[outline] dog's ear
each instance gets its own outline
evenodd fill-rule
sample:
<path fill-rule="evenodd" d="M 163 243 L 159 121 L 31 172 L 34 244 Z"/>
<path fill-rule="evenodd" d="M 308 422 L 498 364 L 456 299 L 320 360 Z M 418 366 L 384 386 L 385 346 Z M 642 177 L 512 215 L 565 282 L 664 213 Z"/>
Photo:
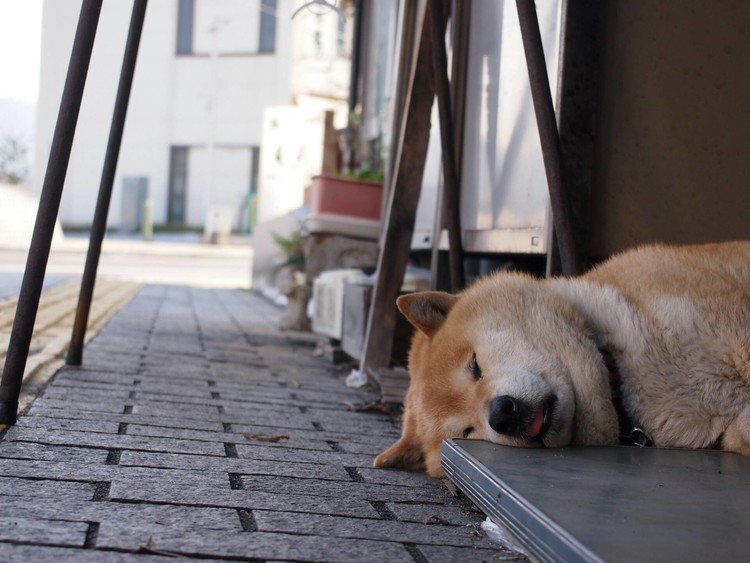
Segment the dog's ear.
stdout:
<path fill-rule="evenodd" d="M 419 443 L 406 436 L 402 436 L 396 443 L 376 457 L 373 465 L 377 468 L 387 468 L 402 469 L 416 471 L 424 469 L 424 461 L 422 449 Z"/>
<path fill-rule="evenodd" d="M 448 313 L 457 300 L 456 296 L 444 292 L 426 291 L 406 295 L 399 297 L 396 303 L 399 310 L 414 326 L 430 337 L 439 329 Z"/>

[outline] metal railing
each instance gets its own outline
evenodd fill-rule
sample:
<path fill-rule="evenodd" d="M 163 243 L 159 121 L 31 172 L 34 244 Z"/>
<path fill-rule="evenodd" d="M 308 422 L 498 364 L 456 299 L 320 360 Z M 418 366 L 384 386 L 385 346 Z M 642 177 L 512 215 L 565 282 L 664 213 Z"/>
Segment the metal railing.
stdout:
<path fill-rule="evenodd" d="M 15 424 L 17 416 L 18 401 L 28 356 L 66 174 L 103 0 L 84 0 L 80 13 L 43 184 L 40 201 L 0 384 L 0 424 Z M 106 222 L 140 39 L 147 4 L 147 0 L 135 0 L 130 25 L 96 208 L 71 343 L 67 360 L 69 364 L 80 365 L 82 358 L 82 350 L 91 303 L 102 241 L 106 230 Z"/>

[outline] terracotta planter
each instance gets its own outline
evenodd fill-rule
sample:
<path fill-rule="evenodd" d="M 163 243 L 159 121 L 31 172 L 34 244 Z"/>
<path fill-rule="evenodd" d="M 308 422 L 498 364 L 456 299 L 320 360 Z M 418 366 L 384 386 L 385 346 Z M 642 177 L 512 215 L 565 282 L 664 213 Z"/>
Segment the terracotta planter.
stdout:
<path fill-rule="evenodd" d="M 340 177 L 316 176 L 313 181 L 310 193 L 310 209 L 313 214 L 333 214 L 373 220 L 380 220 L 382 192 L 382 184 L 378 183 Z"/>

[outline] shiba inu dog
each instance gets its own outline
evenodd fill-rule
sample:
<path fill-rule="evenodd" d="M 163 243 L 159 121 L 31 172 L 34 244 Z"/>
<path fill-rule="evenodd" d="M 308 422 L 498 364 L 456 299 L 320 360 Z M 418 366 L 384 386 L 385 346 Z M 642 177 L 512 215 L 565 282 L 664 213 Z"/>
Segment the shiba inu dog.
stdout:
<path fill-rule="evenodd" d="M 682 247 L 646 246 L 618 255 L 579 278 L 540 280 L 522 274 L 500 273 L 481 280 L 457 296 L 439 292 L 422 292 L 399 297 L 398 308 L 417 329 L 409 356 L 410 381 L 401 440 L 376 458 L 374 466 L 426 470 L 431 476 L 441 476 L 440 447 L 442 439 L 463 437 L 522 447 L 617 444 L 628 435 L 661 447 L 718 448 L 750 456 L 750 241 Z"/>

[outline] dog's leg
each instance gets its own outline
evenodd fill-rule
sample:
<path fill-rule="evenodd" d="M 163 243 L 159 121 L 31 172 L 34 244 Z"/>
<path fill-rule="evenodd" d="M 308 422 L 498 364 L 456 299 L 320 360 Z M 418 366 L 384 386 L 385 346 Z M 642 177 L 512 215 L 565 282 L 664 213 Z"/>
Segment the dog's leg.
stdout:
<path fill-rule="evenodd" d="M 722 439 L 721 446 L 723 450 L 735 452 L 746 456 L 750 456 L 750 406 L 747 406 L 729 426 L 725 431 Z"/>

